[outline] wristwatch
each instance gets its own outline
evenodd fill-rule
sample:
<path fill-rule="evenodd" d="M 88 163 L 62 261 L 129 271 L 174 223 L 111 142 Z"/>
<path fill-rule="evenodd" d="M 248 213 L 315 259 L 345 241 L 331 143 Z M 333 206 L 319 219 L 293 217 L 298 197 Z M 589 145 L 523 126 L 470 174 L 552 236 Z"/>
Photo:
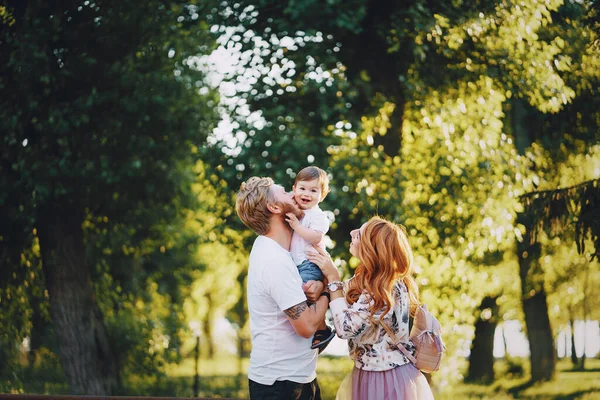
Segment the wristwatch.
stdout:
<path fill-rule="evenodd" d="M 342 290 L 343 288 L 343 283 L 340 281 L 335 281 L 328 283 L 327 287 L 330 292 L 334 292 L 338 290 Z"/>

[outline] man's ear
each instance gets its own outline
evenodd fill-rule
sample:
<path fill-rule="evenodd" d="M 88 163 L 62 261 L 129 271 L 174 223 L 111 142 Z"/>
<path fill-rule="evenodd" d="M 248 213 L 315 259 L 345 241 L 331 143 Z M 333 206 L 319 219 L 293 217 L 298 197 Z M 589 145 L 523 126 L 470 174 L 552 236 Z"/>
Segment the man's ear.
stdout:
<path fill-rule="evenodd" d="M 279 214 L 281 212 L 280 207 L 275 204 L 271 203 L 269 203 L 267 204 L 267 208 L 271 213 L 275 214 Z"/>

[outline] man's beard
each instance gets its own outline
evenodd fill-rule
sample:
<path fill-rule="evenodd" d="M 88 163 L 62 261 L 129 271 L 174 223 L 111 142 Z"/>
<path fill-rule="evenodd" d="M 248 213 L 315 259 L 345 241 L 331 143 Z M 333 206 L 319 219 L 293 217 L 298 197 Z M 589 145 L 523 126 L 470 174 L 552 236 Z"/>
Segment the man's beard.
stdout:
<path fill-rule="evenodd" d="M 285 222 L 286 214 L 288 213 L 292 213 L 300 220 L 302 219 L 304 215 L 304 211 L 300 209 L 297 205 L 288 203 L 278 203 L 280 204 L 276 204 L 281 208 L 282 211 L 281 216 L 284 222 Z M 285 223 L 285 225 L 291 230 L 292 228 L 288 225 L 290 224 Z"/>

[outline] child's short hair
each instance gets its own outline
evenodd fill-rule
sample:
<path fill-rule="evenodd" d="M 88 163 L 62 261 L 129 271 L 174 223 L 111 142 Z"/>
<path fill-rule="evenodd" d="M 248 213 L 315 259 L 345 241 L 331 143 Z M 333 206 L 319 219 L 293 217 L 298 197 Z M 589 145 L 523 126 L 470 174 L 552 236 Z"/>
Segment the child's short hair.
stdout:
<path fill-rule="evenodd" d="M 318 179 L 321 190 L 322 191 L 320 201 L 323 201 L 327 195 L 330 191 L 329 186 L 329 179 L 326 172 L 320 168 L 314 166 L 310 166 L 302 169 L 297 175 L 295 181 L 294 186 L 301 181 L 309 181 L 313 180 Z"/>

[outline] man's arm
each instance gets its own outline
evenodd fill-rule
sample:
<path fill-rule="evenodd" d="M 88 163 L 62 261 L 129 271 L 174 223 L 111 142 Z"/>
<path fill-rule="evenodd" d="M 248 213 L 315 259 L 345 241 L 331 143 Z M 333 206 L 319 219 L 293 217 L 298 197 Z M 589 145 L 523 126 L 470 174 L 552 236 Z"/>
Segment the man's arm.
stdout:
<path fill-rule="evenodd" d="M 328 300 L 326 296 L 321 296 L 317 301 L 309 306 L 306 301 L 300 303 L 285 310 L 284 312 L 297 334 L 305 338 L 311 338 L 317 330 L 320 323 L 323 319 L 328 308 Z"/>

